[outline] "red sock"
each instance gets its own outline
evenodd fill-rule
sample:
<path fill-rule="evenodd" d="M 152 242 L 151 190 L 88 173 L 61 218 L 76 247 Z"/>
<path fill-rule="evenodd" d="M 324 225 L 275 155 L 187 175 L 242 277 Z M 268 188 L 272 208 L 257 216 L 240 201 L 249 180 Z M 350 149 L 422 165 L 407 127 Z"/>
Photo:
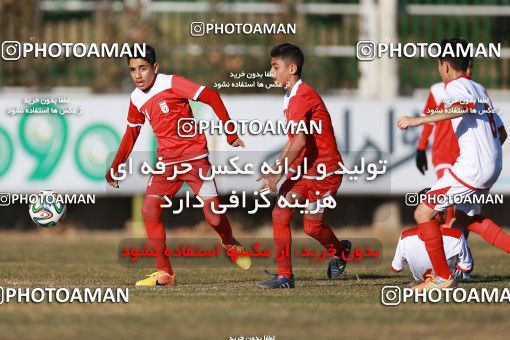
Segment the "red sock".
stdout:
<path fill-rule="evenodd" d="M 326 248 L 333 247 L 336 251 L 336 256 L 340 256 L 345 249 L 344 248 L 329 226 L 324 225 L 322 219 L 321 221 L 308 219 L 305 217 L 303 220 L 304 232 L 315 239 L 319 242 Z"/>
<path fill-rule="evenodd" d="M 219 204 L 219 200 L 217 196 L 215 196 L 204 200 L 204 206 L 203 210 L 207 223 L 217 232 L 220 237 L 222 242 L 224 245 L 233 244 L 233 239 L 231 226 L 227 217 L 225 214 L 217 214 L 212 211 L 211 205 L 213 204 L 216 210 L 218 210 Z"/>
<path fill-rule="evenodd" d="M 142 213 L 145 224 L 148 240 L 149 248 L 159 253 L 155 258 L 155 260 L 158 271 L 163 271 L 169 273 L 170 275 L 174 275 L 173 271 L 168 258 L 163 254 L 166 247 L 166 235 L 164 227 L 161 221 L 161 214 L 162 210 L 161 205 L 162 201 L 159 197 L 151 196 L 146 196 L 142 208 Z"/>
<path fill-rule="evenodd" d="M 291 256 L 291 241 L 292 243 L 291 235 L 290 222 L 292 215 L 292 210 L 288 208 L 282 208 L 276 205 L 272 212 L 273 232 L 276 263 L 278 270 L 278 274 L 281 276 L 286 276 L 290 277 L 292 275 Z"/>
<path fill-rule="evenodd" d="M 453 205 L 446 209 L 445 224 L 447 224 L 448 225 L 451 220 L 455 217 L 455 206 Z"/>
<path fill-rule="evenodd" d="M 419 231 L 423 241 L 431 262 L 433 266 L 435 273 L 442 278 L 447 279 L 451 276 L 451 272 L 448 266 L 443 245 L 442 235 L 440 231 L 438 222 L 434 220 L 418 224 Z"/>
<path fill-rule="evenodd" d="M 493 245 L 509 253 L 510 253 L 510 236 L 504 232 L 502 228 L 501 228 L 492 220 L 480 215 L 475 215 L 473 223 L 468 226 L 468 230 L 476 233 L 480 235 L 484 240 Z"/>

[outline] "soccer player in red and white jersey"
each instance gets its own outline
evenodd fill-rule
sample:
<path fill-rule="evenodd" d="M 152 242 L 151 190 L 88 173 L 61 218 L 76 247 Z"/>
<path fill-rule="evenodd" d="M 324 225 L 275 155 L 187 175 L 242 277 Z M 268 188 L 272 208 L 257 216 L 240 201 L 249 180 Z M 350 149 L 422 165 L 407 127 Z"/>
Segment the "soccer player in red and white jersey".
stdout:
<path fill-rule="evenodd" d="M 215 214 L 212 207 L 218 208 L 219 201 L 214 180 L 203 181 L 198 174 L 207 175 L 211 166 L 208 160 L 207 139 L 202 133 L 190 138 L 179 137 L 179 119 L 194 119 L 188 100 L 197 100 L 210 106 L 223 123 L 231 119 L 218 93 L 211 89 L 197 84 L 181 76 L 158 73 L 155 50 L 147 44 L 144 56 L 135 55 L 127 59 L 130 75 L 136 87 L 131 96 L 126 130 L 116 155 L 106 175 L 107 182 L 114 187 L 118 187 L 118 182 L 111 177 L 117 173 L 119 165 L 126 161 L 132 150 L 142 127 L 147 119 L 152 127 L 158 144 L 157 154 L 166 165 L 164 174 L 153 174 L 148 181 L 142 212 L 150 247 L 158 253 L 155 259 L 158 271 L 149 275 L 147 279 L 137 281 L 136 286 L 175 286 L 175 276 L 168 258 L 164 254 L 166 243 L 166 233 L 161 220 L 162 206 L 162 196 L 172 199 L 184 183 L 188 184 L 196 195 L 204 201 L 204 215 L 209 225 L 219 234 L 223 245 L 227 248 L 233 247 L 239 251 L 243 249 L 233 236 L 230 224 L 226 216 Z M 173 180 L 166 179 L 180 169 L 183 161 L 192 165 L 192 171 L 177 175 Z M 243 141 L 234 134 L 226 136 L 228 143 L 235 147 L 244 147 Z M 236 262 L 243 270 L 251 267 L 251 259 L 247 256 L 240 256 Z"/>
<path fill-rule="evenodd" d="M 431 124 L 424 124 L 418 144 L 416 156 L 416 164 L 420 172 L 423 174 L 428 170 L 426 151 L 428 147 L 429 139 L 430 135 L 434 132 L 433 141 L 431 149 L 432 157 L 432 163 L 438 179 L 441 178 L 446 170 L 451 168 L 459 155 L 459 148 L 457 138 L 452 126 L 451 121 L 441 121 Z M 444 109 L 445 87 L 442 81 L 431 86 L 426 104 L 423 111 L 423 115 L 429 115 Z M 448 224 L 455 216 L 454 206 L 449 206 L 446 211 L 445 224 Z M 469 77 L 472 73 L 473 59 L 471 59 L 467 72 Z"/>
<path fill-rule="evenodd" d="M 320 96 L 307 84 L 301 80 L 301 73 L 305 57 L 299 47 L 288 43 L 284 43 L 273 48 L 271 52 L 271 68 L 275 82 L 284 86 L 286 91 L 284 98 L 284 114 L 287 121 L 296 123 L 303 122 L 309 127 L 311 121 L 323 123 L 321 133 L 306 134 L 302 132 L 294 134 L 289 130 L 289 139 L 279 157 L 277 164 L 290 164 L 290 173 L 280 188 L 279 195 L 284 195 L 289 203 L 309 201 L 309 205 L 303 217 L 304 232 L 318 241 L 325 247 L 335 249 L 328 266 L 327 276 L 332 279 L 340 277 L 347 263 L 341 258 L 342 252 L 347 256 L 352 244 L 347 240 L 339 241 L 329 226 L 325 225 L 323 221 L 324 208 L 320 208 L 319 202 L 329 196 L 335 195 L 342 181 L 342 176 L 334 173 L 342 160 L 337 147 L 330 115 Z M 273 232 L 278 273 L 275 278 L 259 284 L 259 288 L 294 288 L 294 280 L 291 264 L 291 234 L 290 223 L 293 210 L 288 207 L 282 208 L 277 203 L 272 212 Z M 265 187 L 276 193 L 278 184 L 284 173 L 259 177 Z M 327 176 L 319 181 L 317 169 L 318 164 L 324 164 Z M 292 171 L 297 171 L 298 167 L 304 168 L 306 163 L 306 175 L 302 169 L 300 178 L 292 179 Z"/>
<path fill-rule="evenodd" d="M 458 55 L 453 56 L 446 52 L 449 44 L 452 51 L 458 51 L 457 45 L 462 44 L 462 50 L 467 51 L 467 42 L 459 37 L 441 41 L 441 50 L 444 54 L 439 58 L 438 67 L 441 77 L 445 84 L 446 101 L 452 103 L 443 111 L 432 115 L 421 117 L 400 116 L 397 120 L 397 126 L 402 129 L 450 119 L 459 144 L 460 154 L 452 168 L 448 170 L 430 190 L 426 201 L 419 204 L 415 211 L 415 217 L 418 227 L 434 269 L 435 275 L 416 287 L 417 291 L 426 288 L 447 288 L 457 284 L 447 264 L 439 225 L 433 218 L 439 211 L 443 211 L 455 201 L 476 194 L 487 193 L 499 176 L 502 168 L 502 145 L 508 135 L 498 114 L 493 112 L 494 108 L 483 86 L 471 80 L 467 73 L 469 57 Z M 466 202 L 456 205 L 456 218 L 453 227 L 465 228 L 481 235 L 484 240 L 510 253 L 510 237 L 493 221 L 481 215 L 480 205 Z M 437 200 L 438 195 L 445 195 L 448 199 Z"/>
<path fill-rule="evenodd" d="M 394 257 L 391 266 L 392 271 L 397 273 L 402 271 L 406 265 L 408 265 L 414 279 L 418 281 L 422 281 L 435 274 L 419 231 L 419 227 L 415 227 L 404 230 L 399 239 Z M 463 273 L 468 273 L 472 270 L 473 264 L 473 260 L 467 245 L 467 241 L 463 234 L 462 230 L 453 228 L 448 228 L 440 227 L 441 234 L 448 266 L 456 278 L 461 278 Z"/>
<path fill-rule="evenodd" d="M 430 276 L 435 274 L 421 235 L 418 226 L 404 230 L 400 236 L 391 266 L 392 271 L 399 273 L 408 265 L 414 279 L 420 281 L 426 280 Z M 456 278 L 468 278 L 470 273 L 473 268 L 473 259 L 465 237 L 462 230 L 448 226 L 440 228 L 446 257 L 448 266 Z M 444 212 L 439 212 L 434 218 L 440 225 L 444 225 L 445 219 Z M 422 191 L 424 194 L 430 189 L 428 188 Z"/>

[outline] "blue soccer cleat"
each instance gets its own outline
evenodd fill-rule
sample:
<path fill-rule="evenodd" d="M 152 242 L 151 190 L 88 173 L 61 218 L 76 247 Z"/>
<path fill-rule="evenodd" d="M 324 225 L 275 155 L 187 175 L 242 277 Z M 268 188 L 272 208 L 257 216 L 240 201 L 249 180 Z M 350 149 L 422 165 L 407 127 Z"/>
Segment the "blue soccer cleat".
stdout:
<path fill-rule="evenodd" d="M 343 256 L 336 257 L 332 257 L 329 263 L 328 262 L 327 277 L 330 279 L 336 279 L 340 277 L 344 273 L 347 263 L 343 258 L 347 258 L 350 253 L 352 245 L 350 241 L 346 240 L 339 241 L 343 246 L 344 249 Z"/>
<path fill-rule="evenodd" d="M 291 277 L 283 276 L 279 276 L 276 274 L 269 273 L 268 271 L 264 271 L 267 273 L 274 276 L 274 278 L 270 280 L 262 282 L 257 285 L 260 288 L 265 289 L 286 288 L 294 288 L 295 284 L 295 281 L 293 275 Z"/>

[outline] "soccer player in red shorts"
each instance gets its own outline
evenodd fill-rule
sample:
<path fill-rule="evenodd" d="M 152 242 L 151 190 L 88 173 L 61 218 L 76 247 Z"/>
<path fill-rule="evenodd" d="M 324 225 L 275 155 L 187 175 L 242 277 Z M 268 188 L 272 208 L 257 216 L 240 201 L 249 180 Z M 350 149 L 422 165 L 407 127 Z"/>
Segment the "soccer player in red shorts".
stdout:
<path fill-rule="evenodd" d="M 305 233 L 319 241 L 325 248 L 334 248 L 335 252 L 331 257 L 328 267 L 328 277 L 334 279 L 339 277 L 344 271 L 347 262 L 342 259 L 342 252 L 347 256 L 352 244 L 347 240 L 339 241 L 329 226 L 325 225 L 323 221 L 323 208 L 317 209 L 320 201 L 331 195 L 335 195 L 342 181 L 342 176 L 333 172 L 339 169 L 339 164 L 342 160 L 337 147 L 330 116 L 320 96 L 308 85 L 300 79 L 304 58 L 302 51 L 295 45 L 284 43 L 273 48 L 271 52 L 271 63 L 274 81 L 285 86 L 286 92 L 284 99 L 284 113 L 287 121 L 296 123 L 305 122 L 306 126 L 310 126 L 311 121 L 322 122 L 322 129 L 321 133 L 306 134 L 302 132 L 293 135 L 289 130 L 289 139 L 278 160 L 282 165 L 286 159 L 290 167 L 290 171 L 297 171 L 298 166 L 304 167 L 306 157 L 307 173 L 294 180 L 291 173 L 281 186 L 279 194 L 285 196 L 288 202 L 303 201 L 307 199 L 311 203 L 307 208 L 307 212 L 314 211 L 303 215 L 303 225 Z M 287 207 L 282 209 L 277 203 L 272 212 L 273 232 L 276 260 L 278 272 L 273 279 L 260 283 L 258 287 L 267 289 L 274 288 L 294 288 L 294 280 L 291 264 L 291 234 L 290 223 L 293 210 Z M 276 186 L 284 174 L 280 173 L 276 175 L 266 175 L 259 178 L 265 187 L 276 193 Z M 318 179 L 317 167 L 320 163 L 326 167 L 326 178 Z"/>
<path fill-rule="evenodd" d="M 452 127 L 451 121 L 440 121 L 432 124 L 424 124 L 418 144 L 416 156 L 416 164 L 420 172 L 424 175 L 426 170 L 428 170 L 426 152 L 428 145 L 430 136 L 434 131 L 433 142 L 431 149 L 432 159 L 432 163 L 436 172 L 437 179 L 441 178 L 446 170 L 451 168 L 455 163 L 460 153 L 457 137 Z M 426 104 L 423 111 L 423 115 L 429 115 L 444 109 L 445 91 L 445 85 L 442 81 L 431 86 Z M 455 207 L 450 205 L 446 210 L 445 226 L 449 225 L 455 214 Z M 466 72 L 469 77 L 472 73 L 473 59 L 471 59 L 469 66 Z"/>
<path fill-rule="evenodd" d="M 219 234 L 222 244 L 228 249 L 232 247 L 239 251 L 244 249 L 233 236 L 230 224 L 226 216 L 215 214 L 212 210 L 213 206 L 217 208 L 219 203 L 214 180 L 203 181 L 198 175 L 201 170 L 203 176 L 207 175 L 211 166 L 208 160 L 207 139 L 202 133 L 190 138 L 179 137 L 179 119 L 193 119 L 193 114 L 188 100 L 197 100 L 210 106 L 223 123 L 231 119 L 218 93 L 211 89 L 194 83 L 178 75 L 170 75 L 158 73 L 155 50 L 147 44 L 144 57 L 135 55 L 128 60 L 130 75 L 137 88 L 132 92 L 128 114 L 126 130 L 116 155 L 106 175 L 107 182 L 112 186 L 118 188 L 118 183 L 111 176 L 117 173 L 118 166 L 126 161 L 132 150 L 145 120 L 149 121 L 158 143 L 157 154 L 165 164 L 165 173 L 152 175 L 148 182 L 142 212 L 150 247 L 158 252 L 155 258 L 158 271 L 149 275 L 146 279 L 137 282 L 136 286 L 175 286 L 175 276 L 168 258 L 164 254 L 166 243 L 166 234 L 161 220 L 162 206 L 162 195 L 172 199 L 184 183 L 188 184 L 196 195 L 204 201 L 204 215 L 209 225 Z M 173 175 L 176 168 L 180 169 L 183 162 L 192 164 L 192 171 L 177 175 L 172 181 L 166 178 Z M 228 143 L 235 147 L 245 147 L 243 142 L 235 133 L 227 136 Z M 242 269 L 249 269 L 251 265 L 251 258 L 241 255 L 236 262 Z"/>

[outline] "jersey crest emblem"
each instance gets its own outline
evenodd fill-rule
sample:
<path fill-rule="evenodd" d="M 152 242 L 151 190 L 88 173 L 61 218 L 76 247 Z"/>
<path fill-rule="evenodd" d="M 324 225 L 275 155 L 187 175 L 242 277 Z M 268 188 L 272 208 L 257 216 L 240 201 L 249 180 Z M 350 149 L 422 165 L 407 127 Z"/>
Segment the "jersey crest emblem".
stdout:
<path fill-rule="evenodd" d="M 167 114 L 169 112 L 169 108 L 166 102 L 165 101 L 161 101 L 159 104 L 159 105 L 161 109 L 162 113 Z"/>

